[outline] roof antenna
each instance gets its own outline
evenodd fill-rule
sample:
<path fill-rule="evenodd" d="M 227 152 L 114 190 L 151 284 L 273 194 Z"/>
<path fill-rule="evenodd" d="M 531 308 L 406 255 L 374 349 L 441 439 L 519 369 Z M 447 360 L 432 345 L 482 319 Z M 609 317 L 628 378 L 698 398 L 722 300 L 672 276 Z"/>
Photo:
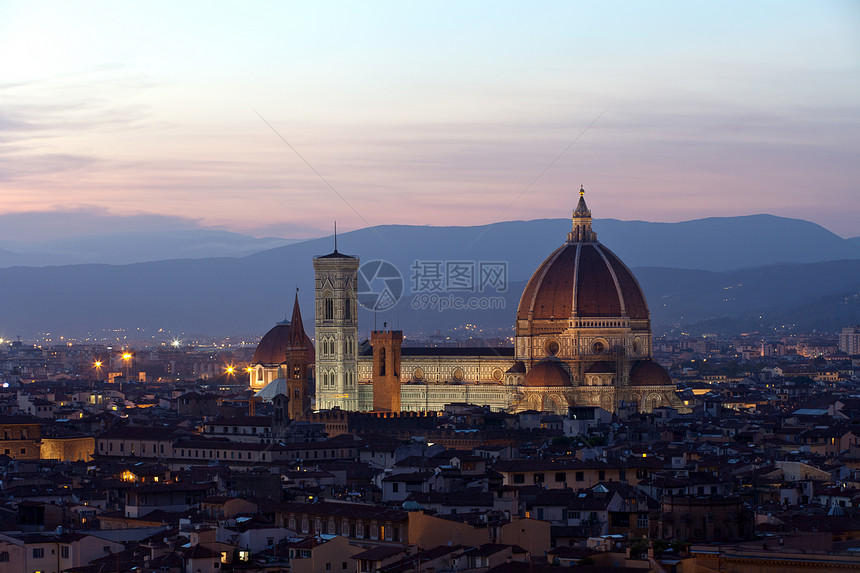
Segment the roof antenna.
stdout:
<path fill-rule="evenodd" d="M 337 253 L 337 236 L 336 219 L 334 222 L 334 253 Z"/>

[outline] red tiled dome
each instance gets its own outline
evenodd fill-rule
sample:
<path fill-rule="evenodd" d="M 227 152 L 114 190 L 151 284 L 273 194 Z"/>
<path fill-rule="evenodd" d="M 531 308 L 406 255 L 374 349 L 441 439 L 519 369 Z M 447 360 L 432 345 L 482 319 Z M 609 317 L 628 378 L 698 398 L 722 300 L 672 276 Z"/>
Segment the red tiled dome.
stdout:
<path fill-rule="evenodd" d="M 267 332 L 258 345 L 251 362 L 253 364 L 277 365 L 287 361 L 287 350 L 289 343 L 291 331 L 291 324 L 287 322 L 278 323 L 278 324 Z M 309 337 L 305 333 L 305 347 L 308 352 L 308 361 L 313 364 L 314 360 L 314 347 L 312 342 Z"/>
<path fill-rule="evenodd" d="M 662 366 L 650 360 L 642 360 L 635 363 L 630 373 L 630 384 L 633 386 L 651 386 L 672 385 L 673 383 L 669 374 Z"/>
<path fill-rule="evenodd" d="M 632 273 L 610 250 L 596 242 L 569 242 L 556 249 L 535 271 L 525 288 L 518 307 L 517 320 L 538 320 L 545 319 L 566 320 L 572 317 L 628 317 L 632 319 L 649 319 L 649 313 L 645 298 L 639 285 Z"/>
<path fill-rule="evenodd" d="M 523 386 L 540 387 L 560 387 L 571 386 L 570 376 L 558 360 L 545 360 L 538 363 L 526 374 Z"/>
<path fill-rule="evenodd" d="M 603 361 L 597 361 L 590 366 L 586 371 L 587 374 L 614 374 L 615 370 L 613 366 L 609 362 Z"/>

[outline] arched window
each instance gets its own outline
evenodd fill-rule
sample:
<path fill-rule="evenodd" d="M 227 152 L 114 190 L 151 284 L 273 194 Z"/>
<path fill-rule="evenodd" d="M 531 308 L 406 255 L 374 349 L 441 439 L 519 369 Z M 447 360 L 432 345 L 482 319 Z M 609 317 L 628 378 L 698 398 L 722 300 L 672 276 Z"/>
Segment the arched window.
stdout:
<path fill-rule="evenodd" d="M 324 300 L 324 316 L 325 320 L 334 320 L 334 300 L 330 297 L 326 297 Z"/>
<path fill-rule="evenodd" d="M 349 298 L 348 298 L 344 300 L 344 319 L 347 320 L 351 320 L 351 302 Z"/>

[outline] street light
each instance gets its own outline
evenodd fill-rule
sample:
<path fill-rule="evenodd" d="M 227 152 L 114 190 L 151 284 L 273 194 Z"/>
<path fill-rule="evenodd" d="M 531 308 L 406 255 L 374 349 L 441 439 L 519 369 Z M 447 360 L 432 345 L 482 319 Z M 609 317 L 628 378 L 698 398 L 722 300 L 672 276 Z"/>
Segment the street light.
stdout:
<path fill-rule="evenodd" d="M 125 377 L 127 381 L 129 378 L 129 368 L 130 362 L 133 357 L 132 353 L 126 351 L 122 355 L 123 362 L 125 363 Z"/>
<path fill-rule="evenodd" d="M 102 361 L 98 360 L 95 360 L 93 364 L 94 368 L 96 371 L 96 379 L 100 381 L 101 380 L 100 375 L 101 370 L 102 366 Z"/>

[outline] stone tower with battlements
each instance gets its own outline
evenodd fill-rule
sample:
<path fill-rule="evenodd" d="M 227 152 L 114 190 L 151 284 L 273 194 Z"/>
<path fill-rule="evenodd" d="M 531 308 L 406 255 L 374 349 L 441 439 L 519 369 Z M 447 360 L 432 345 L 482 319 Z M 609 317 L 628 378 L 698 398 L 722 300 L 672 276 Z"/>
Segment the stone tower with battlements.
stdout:
<path fill-rule="evenodd" d="M 372 380 L 373 392 L 373 410 L 380 412 L 401 412 L 401 349 L 403 337 L 402 331 L 398 330 L 373 331 L 371 337 L 373 352 Z"/>

